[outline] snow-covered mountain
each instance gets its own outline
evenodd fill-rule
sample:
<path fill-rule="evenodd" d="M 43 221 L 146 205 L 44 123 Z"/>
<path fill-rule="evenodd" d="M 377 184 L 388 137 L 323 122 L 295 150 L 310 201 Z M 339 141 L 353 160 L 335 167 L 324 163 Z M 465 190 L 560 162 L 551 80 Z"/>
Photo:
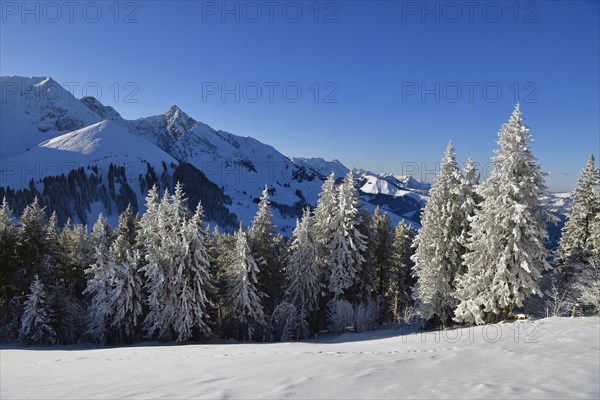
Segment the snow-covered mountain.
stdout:
<path fill-rule="evenodd" d="M 572 193 L 568 192 L 548 192 L 542 199 L 543 204 L 548 208 L 551 212 L 564 215 L 566 213 L 572 202 Z"/>
<path fill-rule="evenodd" d="M 145 172 L 147 163 L 151 164 L 156 168 L 160 168 L 163 161 L 169 164 L 177 164 L 174 158 L 150 142 L 130 133 L 125 126 L 108 120 L 99 122 L 60 136 L 46 140 L 34 147 L 14 157 L 5 159 L 5 164 L 36 166 L 34 169 L 22 169 L 20 174 L 6 174 L 4 184 L 16 188 L 24 187 L 28 184 L 29 173 L 36 173 L 40 178 L 52 172 L 67 173 L 70 169 L 94 165 L 101 168 L 107 168 L 112 163 L 124 163 L 129 170 L 132 179 L 134 173 Z"/>
<path fill-rule="evenodd" d="M 274 148 L 250 137 L 243 137 L 219 130 L 195 120 L 175 105 L 163 114 L 127 121 L 113 108 L 104 105 L 93 97 L 76 98 L 50 78 L 2 77 L 1 136 L 0 194 L 7 194 L 21 208 L 37 194 L 42 196 L 49 208 L 56 207 L 58 200 L 47 194 L 53 190 L 47 177 L 64 175 L 68 180 L 84 171 L 92 177 L 91 181 L 80 182 L 85 188 L 77 188 L 79 192 L 92 192 L 75 206 L 79 219 L 89 223 L 101 212 L 109 215 L 109 221 L 116 221 L 120 187 L 126 184 L 127 200 L 134 197 L 139 209 L 143 212 L 143 199 L 150 184 L 158 182 L 164 188 L 171 186 L 176 179 L 187 182 L 186 191 L 192 200 L 202 199 L 203 204 L 216 207 L 212 214 L 220 226 L 231 229 L 240 221 L 249 224 L 256 211 L 256 204 L 265 184 L 270 190 L 275 222 L 284 234 L 289 234 L 304 205 L 315 205 L 324 179 L 333 171 L 340 178 L 350 170 L 337 160 L 327 161 L 320 158 L 286 157 Z M 400 215 L 418 221 L 418 212 L 424 203 L 425 193 L 417 182 L 404 183 L 400 177 L 361 173 L 360 180 L 382 180 L 389 189 L 378 193 L 362 184 L 367 209 L 380 205 L 393 213 L 393 222 L 400 221 Z M 114 185 L 107 174 L 112 167 L 122 175 Z M 111 200 L 106 198 L 106 184 L 116 186 L 110 193 Z M 67 210 L 68 205 L 63 205 L 62 217 L 72 216 Z M 214 194 L 208 198 L 203 192 Z"/>
<path fill-rule="evenodd" d="M 177 181 L 183 182 L 192 204 L 201 200 L 211 221 L 227 229 L 233 229 L 239 221 L 249 224 L 256 211 L 256 204 L 265 184 L 270 190 L 275 222 L 284 234 L 289 235 L 304 205 L 315 205 L 324 179 L 333 171 L 340 178 L 350 170 L 337 160 L 327 161 L 321 158 L 286 157 L 274 148 L 255 139 L 217 130 L 192 118 L 175 105 L 163 114 L 127 121 L 113 108 L 104 105 L 93 97 L 76 98 L 50 77 L 0 77 L 2 100 L 0 107 L 0 196 L 5 194 L 14 201 L 17 211 L 39 194 L 49 208 L 60 207 L 63 218 L 70 216 L 89 223 L 101 212 L 108 214 L 110 222 L 115 221 L 124 201 L 134 201 L 143 212 L 143 200 L 149 186 L 157 182 L 163 191 Z M 402 218 L 419 223 L 420 211 L 427 201 L 430 185 L 406 176 L 373 173 L 362 169 L 354 169 L 366 208 L 371 210 L 377 205 L 389 211 L 394 224 Z M 548 194 L 547 205 L 562 221 L 570 200 L 567 193 Z M 71 204 L 62 204 L 58 190 L 59 185 L 69 185 Z M 66 180 L 58 182 L 47 177 L 64 175 Z M 561 224 L 550 227 L 559 232 Z M 81 174 L 89 174 L 90 180 L 83 179 Z M 552 238 L 559 235 L 551 231 Z"/>
<path fill-rule="evenodd" d="M 548 192 L 542 199 L 542 203 L 557 219 L 556 221 L 548 223 L 549 240 L 551 248 L 557 248 L 558 246 L 561 235 L 561 230 L 566 220 L 566 214 L 572 202 L 572 193 L 564 192 Z"/>
<path fill-rule="evenodd" d="M 35 146 L 41 142 L 101 121 L 103 119 L 51 78 L 31 77 L 0 77 L 1 98 L 0 139 L 0 160 L 17 155 Z"/>

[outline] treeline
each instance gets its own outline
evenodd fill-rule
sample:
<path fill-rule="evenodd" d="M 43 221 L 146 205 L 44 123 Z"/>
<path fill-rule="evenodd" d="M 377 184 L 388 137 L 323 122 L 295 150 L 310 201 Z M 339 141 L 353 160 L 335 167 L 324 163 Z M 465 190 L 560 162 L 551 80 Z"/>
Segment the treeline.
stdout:
<path fill-rule="evenodd" d="M 169 166 L 163 161 L 161 171 L 157 172 L 151 164 L 146 163 L 146 172 L 135 177 L 129 176 L 125 166 L 111 163 L 105 176 L 95 165 L 77 168 L 58 176 L 47 176 L 36 182 L 32 179 L 26 189 L 14 189 L 10 187 L 0 187 L 0 198 L 5 198 L 16 215 L 21 215 L 27 206 L 36 198 L 49 214 L 55 212 L 59 225 L 64 225 L 69 219 L 76 220 L 84 225 L 94 223 L 89 218 L 94 203 L 100 202 L 107 215 L 120 215 L 130 205 L 134 213 L 138 213 L 138 199 L 136 192 L 144 194 L 155 184 L 160 190 L 173 189 L 174 182 L 180 182 L 188 193 L 190 206 L 194 207 L 198 202 L 202 202 L 208 219 L 224 227 L 231 228 L 237 225 L 237 217 L 226 206 L 231 204 L 231 199 L 224 194 L 223 190 L 210 181 L 203 173 L 189 163 L 183 162 L 176 166 L 172 165 L 173 172 L 169 173 Z"/>
<path fill-rule="evenodd" d="M 370 330 L 385 322 L 412 323 L 416 314 L 427 326 L 446 326 L 454 323 L 481 324 L 508 318 L 515 309 L 524 307 L 526 299 L 546 293 L 546 306 L 555 315 L 600 308 L 600 214 L 599 173 L 592 155 L 578 182 L 553 269 L 551 253 L 547 250 L 546 211 L 539 203 L 545 189 L 542 171 L 528 148 L 532 138 L 517 106 L 507 123 L 501 127 L 492 176 L 480 184 L 475 164 L 469 160 L 463 170 L 458 167 L 453 146 L 449 145 L 422 216 L 422 227 L 418 232 L 406 221 L 393 228 L 389 216 L 377 209 L 372 214 L 361 207 L 354 175 L 350 173 L 338 183 L 333 174 L 324 182 L 315 209 L 305 208 L 289 241 L 276 233 L 267 186 L 263 192 L 256 215 L 247 230 L 241 226 L 233 235 L 209 229 L 205 221 L 204 198 L 187 198 L 181 182 L 159 194 L 157 185 L 151 187 L 146 198 L 146 212 L 139 216 L 131 206 L 122 212 L 114 232 L 102 215 L 89 233 L 84 225 L 67 222 L 60 230 L 56 212 L 48 220 L 38 199 L 26 206 L 17 224 L 6 198 L 0 209 L 1 284 L 0 303 L 3 340 L 34 344 L 91 342 L 106 343 L 129 343 L 147 339 L 180 342 L 205 339 L 212 336 L 260 341 L 301 339 L 323 330 L 334 332 Z M 540 285 L 543 275 L 552 285 Z"/>
<path fill-rule="evenodd" d="M 2 334 L 4 340 L 35 344 L 72 343 L 83 340 L 104 343 L 127 343 L 145 339 L 186 341 L 215 335 L 240 339 L 267 340 L 300 339 L 320 330 L 372 329 L 382 321 L 399 321 L 401 311 L 410 306 L 412 239 L 416 233 L 409 223 L 402 222 L 393 230 L 389 217 L 378 209 L 372 214 L 361 209 L 353 174 L 349 174 L 337 185 L 333 175 L 328 178 L 314 212 L 306 208 L 289 242 L 277 234 L 273 221 L 268 188 L 264 190 L 257 213 L 248 230 L 241 228 L 233 235 L 207 229 L 201 201 L 191 213 L 181 184 L 176 185 L 173 194 L 166 190 L 161 197 L 155 185 L 146 197 L 146 211 L 140 218 L 130 206 L 120 215 L 118 227 L 113 231 L 102 215 L 89 234 L 85 225 L 68 223 L 59 230 L 56 212 L 48 220 L 37 198 L 25 208 L 17 224 L 5 198 L 0 211 L 2 258 Z"/>

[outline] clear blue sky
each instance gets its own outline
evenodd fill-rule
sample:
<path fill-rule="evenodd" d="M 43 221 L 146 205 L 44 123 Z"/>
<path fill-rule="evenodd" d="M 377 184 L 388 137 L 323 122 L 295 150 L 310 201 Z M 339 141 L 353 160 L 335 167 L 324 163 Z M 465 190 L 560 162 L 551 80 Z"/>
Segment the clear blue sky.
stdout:
<path fill-rule="evenodd" d="M 404 173 L 418 165 L 430 171 L 440 159 L 448 141 L 453 139 L 461 163 L 470 155 L 477 161 L 485 164 L 493 153 L 497 131 L 511 113 L 517 95 L 534 137 L 533 151 L 548 173 L 547 183 L 552 191 L 571 190 L 589 153 L 600 153 L 599 1 L 476 2 L 413 2 L 309 1 L 264 3 L 258 2 L 151 2 L 81 2 L 71 10 L 61 2 L 43 3 L 1 2 L 1 75 L 51 76 L 60 83 L 78 82 L 72 93 L 81 98 L 83 84 L 93 96 L 95 85 L 102 89 L 101 101 L 116 108 L 124 117 L 131 119 L 165 112 L 174 103 L 193 117 L 219 129 L 260 139 L 288 155 L 335 158 L 348 165 L 380 172 Z M 431 179 L 432 175 L 420 172 L 415 177 Z M 298 88 L 303 91 L 297 102 L 293 102 Z M 221 98 L 223 88 L 231 90 Z"/>

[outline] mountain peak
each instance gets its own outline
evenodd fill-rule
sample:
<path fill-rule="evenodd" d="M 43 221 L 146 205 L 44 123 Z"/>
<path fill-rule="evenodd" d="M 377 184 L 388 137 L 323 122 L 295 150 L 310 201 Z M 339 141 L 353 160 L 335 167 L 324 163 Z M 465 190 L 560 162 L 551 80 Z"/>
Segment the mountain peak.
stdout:
<path fill-rule="evenodd" d="M 166 120 L 167 128 L 173 135 L 176 139 L 188 133 L 197 126 L 198 126 L 198 122 L 196 121 L 180 109 L 177 105 L 172 105 L 169 109 L 164 115 Z"/>
<path fill-rule="evenodd" d="M 167 112 L 167 114 L 172 113 L 183 113 L 183 111 L 176 105 L 172 105 Z"/>

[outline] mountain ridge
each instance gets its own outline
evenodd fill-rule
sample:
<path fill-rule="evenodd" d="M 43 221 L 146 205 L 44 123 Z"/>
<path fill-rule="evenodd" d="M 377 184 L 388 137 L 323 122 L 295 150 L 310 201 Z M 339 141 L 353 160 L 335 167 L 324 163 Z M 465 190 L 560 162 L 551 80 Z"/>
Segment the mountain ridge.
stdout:
<path fill-rule="evenodd" d="M 76 98 L 50 77 L 4 77 L 0 79 L 3 88 L 2 117 L 0 141 L 2 145 L 0 187 L 25 190 L 31 190 L 30 178 L 34 178 L 34 187 L 41 193 L 47 191 L 42 180 L 54 170 L 34 167 L 42 162 L 64 164 L 63 174 L 81 167 L 107 169 L 111 165 L 123 167 L 126 178 L 132 186 L 141 210 L 148 182 L 161 181 L 165 189 L 172 185 L 177 167 L 186 165 L 177 176 L 194 177 L 212 184 L 211 191 L 218 199 L 218 215 L 223 215 L 226 207 L 238 220 L 249 225 L 256 211 L 256 201 L 267 184 L 275 210 L 274 219 L 282 234 L 289 235 L 304 206 L 315 206 L 322 183 L 332 171 L 339 179 L 351 170 L 338 160 L 328 161 L 318 157 L 313 158 L 285 156 L 272 146 L 247 136 L 238 136 L 222 130 L 217 130 L 191 117 L 176 105 L 172 105 L 165 113 L 131 120 L 124 119 L 118 111 L 93 97 Z M 426 203 L 430 185 L 408 176 L 375 173 L 353 168 L 365 208 L 371 210 L 378 206 L 389 213 L 394 224 L 404 219 L 417 224 L 420 220 L 420 212 Z M 102 207 L 89 204 L 90 216 L 94 218 L 92 209 L 102 211 Z M 188 187 L 201 191 L 202 187 L 189 182 Z M 200 193 L 189 193 L 193 199 L 201 198 Z M 222 221 L 233 221 L 227 215 Z"/>

